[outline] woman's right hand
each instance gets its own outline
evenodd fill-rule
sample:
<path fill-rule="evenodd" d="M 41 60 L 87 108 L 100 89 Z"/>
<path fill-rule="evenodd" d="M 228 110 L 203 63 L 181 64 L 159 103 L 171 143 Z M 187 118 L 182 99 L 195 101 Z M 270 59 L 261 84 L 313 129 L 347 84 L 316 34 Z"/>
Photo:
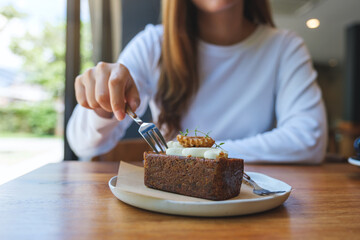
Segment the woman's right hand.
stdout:
<path fill-rule="evenodd" d="M 95 110 L 94 111 L 99 115 L 103 117 L 110 118 L 114 115 L 119 121 L 125 118 L 125 104 L 127 103 L 134 112 L 140 104 L 140 99 L 138 91 L 134 81 L 131 76 L 127 68 L 123 65 L 119 63 L 109 63 L 99 62 L 96 66 L 87 70 L 82 74 L 76 77 L 75 82 L 75 86 L 76 98 L 79 104 L 86 108 Z"/>

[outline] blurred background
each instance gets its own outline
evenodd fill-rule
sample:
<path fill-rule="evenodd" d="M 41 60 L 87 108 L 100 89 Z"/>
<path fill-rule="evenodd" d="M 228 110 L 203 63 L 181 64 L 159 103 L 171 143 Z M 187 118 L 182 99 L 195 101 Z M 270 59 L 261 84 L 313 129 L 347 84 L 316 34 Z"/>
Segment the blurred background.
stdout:
<path fill-rule="evenodd" d="M 75 104 L 73 82 L 78 73 L 100 61 L 112 62 L 116 60 L 121 50 L 136 33 L 143 29 L 146 23 L 159 23 L 160 0 L 29 0 L 1 0 L 0 5 L 0 184 L 19 176 L 48 163 L 77 159 L 68 146 L 64 132 L 65 126 Z M 360 135 L 360 99 L 357 93 L 360 89 L 360 13 L 360 0 L 271 0 L 275 23 L 280 28 L 291 29 L 303 37 L 313 58 L 315 68 L 318 72 L 318 81 L 322 89 L 328 115 L 329 127 L 328 161 L 343 161 L 354 153 L 352 144 L 355 138 Z M 137 134 L 134 126 L 128 130 L 126 138 L 136 138 Z M 152 118 L 147 112 L 145 119 Z"/>

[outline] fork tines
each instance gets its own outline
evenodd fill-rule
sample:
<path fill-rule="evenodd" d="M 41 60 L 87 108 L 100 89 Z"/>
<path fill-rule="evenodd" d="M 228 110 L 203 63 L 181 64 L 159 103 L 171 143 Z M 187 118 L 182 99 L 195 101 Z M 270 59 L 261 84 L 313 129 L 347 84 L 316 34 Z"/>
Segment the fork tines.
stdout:
<path fill-rule="evenodd" d="M 140 134 L 146 141 L 156 153 L 163 152 L 165 152 L 168 147 L 164 138 L 161 133 L 155 125 L 156 124 L 143 122 L 137 115 L 137 114 L 132 111 L 130 107 L 126 103 L 126 113 L 140 126 L 138 131 Z"/>
<path fill-rule="evenodd" d="M 168 149 L 166 142 L 161 133 L 155 125 L 151 123 L 148 123 L 147 126 L 145 126 L 140 129 L 139 128 L 139 132 L 143 137 L 146 141 L 156 153 L 163 152 L 167 151 L 166 150 L 167 147 Z"/>

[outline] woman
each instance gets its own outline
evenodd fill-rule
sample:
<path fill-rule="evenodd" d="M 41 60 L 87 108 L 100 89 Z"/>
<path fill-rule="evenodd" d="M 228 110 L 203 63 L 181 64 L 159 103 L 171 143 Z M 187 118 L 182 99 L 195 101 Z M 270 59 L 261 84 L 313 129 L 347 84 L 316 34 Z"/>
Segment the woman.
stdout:
<path fill-rule="evenodd" d="M 224 143 L 223 148 L 228 151 L 230 156 L 244 158 L 247 163 L 256 162 L 281 163 L 304 163 L 313 164 L 320 163 L 324 156 L 327 138 L 326 131 L 326 118 L 320 90 L 316 82 L 316 73 L 313 68 L 310 57 L 301 38 L 289 31 L 275 29 L 267 1 L 255 0 L 163 0 L 163 24 L 157 26 L 149 25 L 131 41 L 121 54 L 118 63 L 101 63 L 77 77 L 75 84 L 77 99 L 79 103 L 70 119 L 67 134 L 71 147 L 80 156 L 89 157 L 105 153 L 113 148 L 131 123 L 131 119 L 125 116 L 125 102 L 141 117 L 149 104 L 154 120 L 168 139 L 172 139 L 181 130 L 198 128 L 206 132 L 211 131 L 211 137 Z"/>

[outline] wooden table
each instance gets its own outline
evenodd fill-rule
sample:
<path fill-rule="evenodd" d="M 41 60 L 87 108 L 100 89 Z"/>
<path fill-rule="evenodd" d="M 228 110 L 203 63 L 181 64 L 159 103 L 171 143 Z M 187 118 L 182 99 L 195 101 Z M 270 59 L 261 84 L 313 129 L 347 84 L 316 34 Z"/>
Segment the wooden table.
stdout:
<path fill-rule="evenodd" d="M 204 218 L 173 216 L 142 210 L 123 203 L 114 197 L 108 187 L 108 180 L 117 173 L 119 163 L 83 162 L 64 162 L 62 163 L 50 164 L 1 186 L 0 187 L 0 239 L 183 239 L 337 239 L 360 239 L 360 168 L 347 164 L 327 164 L 320 166 L 295 166 L 261 165 L 246 166 L 246 171 L 257 171 L 282 180 L 293 186 L 293 191 L 289 198 L 281 207 L 265 212 L 252 215 L 222 218 Z"/>

